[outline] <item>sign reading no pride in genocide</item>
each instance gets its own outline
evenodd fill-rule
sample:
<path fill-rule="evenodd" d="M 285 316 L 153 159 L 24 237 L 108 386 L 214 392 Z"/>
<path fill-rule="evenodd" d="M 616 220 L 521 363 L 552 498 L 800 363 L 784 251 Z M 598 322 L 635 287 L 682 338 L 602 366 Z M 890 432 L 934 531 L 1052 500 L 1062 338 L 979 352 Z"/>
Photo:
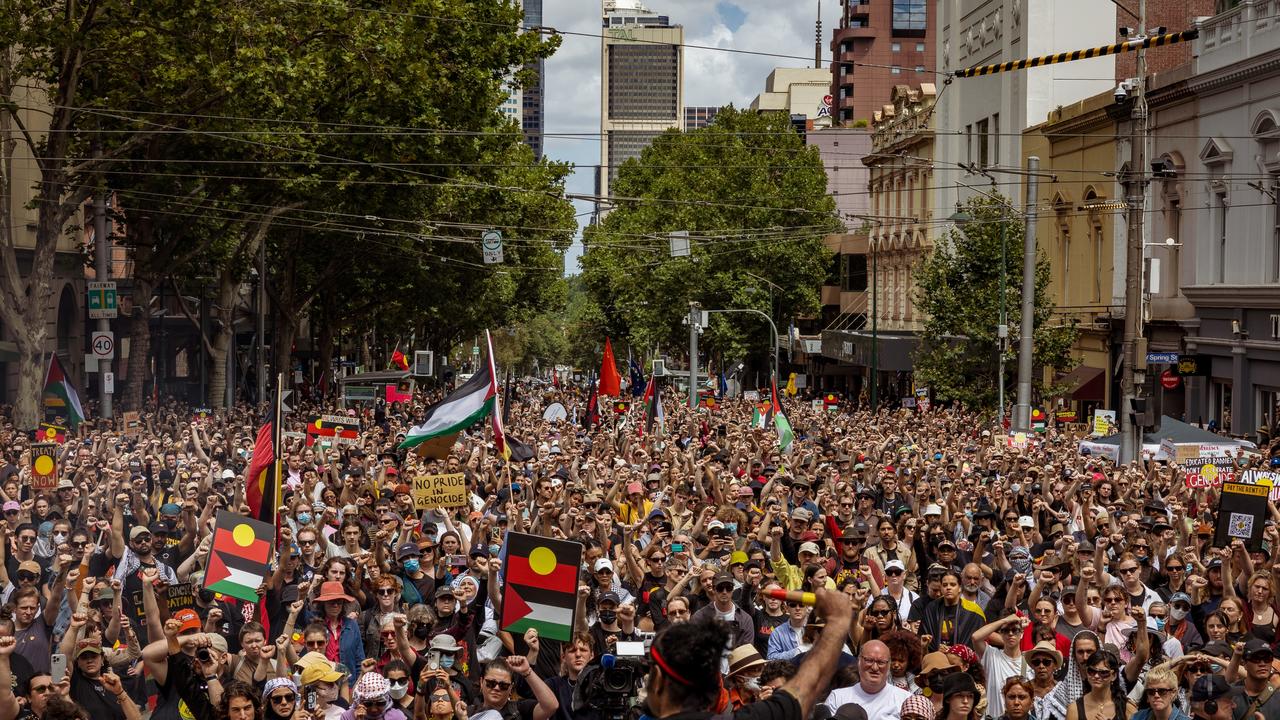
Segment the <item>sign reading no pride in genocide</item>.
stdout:
<path fill-rule="evenodd" d="M 412 487 L 415 509 L 420 510 L 464 506 L 467 502 L 467 493 L 464 473 L 419 476 L 414 478 Z"/>

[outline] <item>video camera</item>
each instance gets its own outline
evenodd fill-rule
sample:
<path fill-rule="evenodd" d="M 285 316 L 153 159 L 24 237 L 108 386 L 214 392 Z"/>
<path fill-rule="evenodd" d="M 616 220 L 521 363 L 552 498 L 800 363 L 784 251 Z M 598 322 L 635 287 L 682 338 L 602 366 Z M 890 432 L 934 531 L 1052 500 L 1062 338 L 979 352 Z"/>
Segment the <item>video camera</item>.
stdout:
<path fill-rule="evenodd" d="M 649 671 L 649 660 L 643 653 L 631 654 L 635 649 L 622 647 L 634 644 L 643 650 L 643 643 L 618 643 L 620 655 L 602 654 L 599 664 L 593 664 L 584 670 L 574 689 L 573 704 L 574 716 L 578 717 L 585 710 L 593 710 L 601 720 L 631 720 L 639 717 L 637 702 L 642 684 Z"/>

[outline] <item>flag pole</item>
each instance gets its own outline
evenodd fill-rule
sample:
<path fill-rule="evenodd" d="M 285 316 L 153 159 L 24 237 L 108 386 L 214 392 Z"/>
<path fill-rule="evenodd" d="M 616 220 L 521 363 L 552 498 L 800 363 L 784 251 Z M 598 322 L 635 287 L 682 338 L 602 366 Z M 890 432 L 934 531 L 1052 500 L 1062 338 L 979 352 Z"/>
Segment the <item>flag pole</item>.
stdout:
<path fill-rule="evenodd" d="M 274 517 L 273 521 L 278 531 L 280 520 L 279 496 L 282 476 L 282 457 L 284 453 L 283 442 L 282 418 L 283 372 L 277 374 L 277 383 L 273 409 L 272 440 L 274 452 L 271 487 L 271 506 Z"/>

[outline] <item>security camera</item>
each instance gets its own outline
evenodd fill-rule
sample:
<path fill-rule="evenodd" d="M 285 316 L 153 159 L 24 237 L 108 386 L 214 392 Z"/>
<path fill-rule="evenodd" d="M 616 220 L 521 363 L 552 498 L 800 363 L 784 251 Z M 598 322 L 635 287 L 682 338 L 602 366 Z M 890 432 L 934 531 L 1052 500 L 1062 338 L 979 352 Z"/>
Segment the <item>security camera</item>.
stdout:
<path fill-rule="evenodd" d="M 1129 97 L 1129 91 L 1125 83 L 1119 83 L 1115 89 L 1114 93 L 1115 101 L 1118 103 L 1123 102 Z"/>

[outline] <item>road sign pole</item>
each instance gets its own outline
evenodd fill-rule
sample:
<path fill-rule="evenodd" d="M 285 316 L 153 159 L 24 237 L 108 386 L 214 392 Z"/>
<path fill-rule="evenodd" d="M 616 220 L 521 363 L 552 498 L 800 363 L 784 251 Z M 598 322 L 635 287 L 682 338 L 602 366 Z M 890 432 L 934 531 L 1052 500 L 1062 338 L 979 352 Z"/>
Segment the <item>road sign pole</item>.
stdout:
<path fill-rule="evenodd" d="M 95 246 L 95 281 L 105 282 L 110 279 L 109 249 L 106 212 L 106 191 L 100 191 L 95 194 L 93 207 Z M 99 358 L 99 416 L 108 419 L 113 418 L 113 392 L 114 378 L 112 361 L 110 357 L 104 359 Z M 99 318 L 97 328 L 99 332 L 110 332 L 110 319 Z M 103 290 L 103 306 L 106 304 L 105 290 Z M 111 378 L 111 385 L 106 381 Z"/>

